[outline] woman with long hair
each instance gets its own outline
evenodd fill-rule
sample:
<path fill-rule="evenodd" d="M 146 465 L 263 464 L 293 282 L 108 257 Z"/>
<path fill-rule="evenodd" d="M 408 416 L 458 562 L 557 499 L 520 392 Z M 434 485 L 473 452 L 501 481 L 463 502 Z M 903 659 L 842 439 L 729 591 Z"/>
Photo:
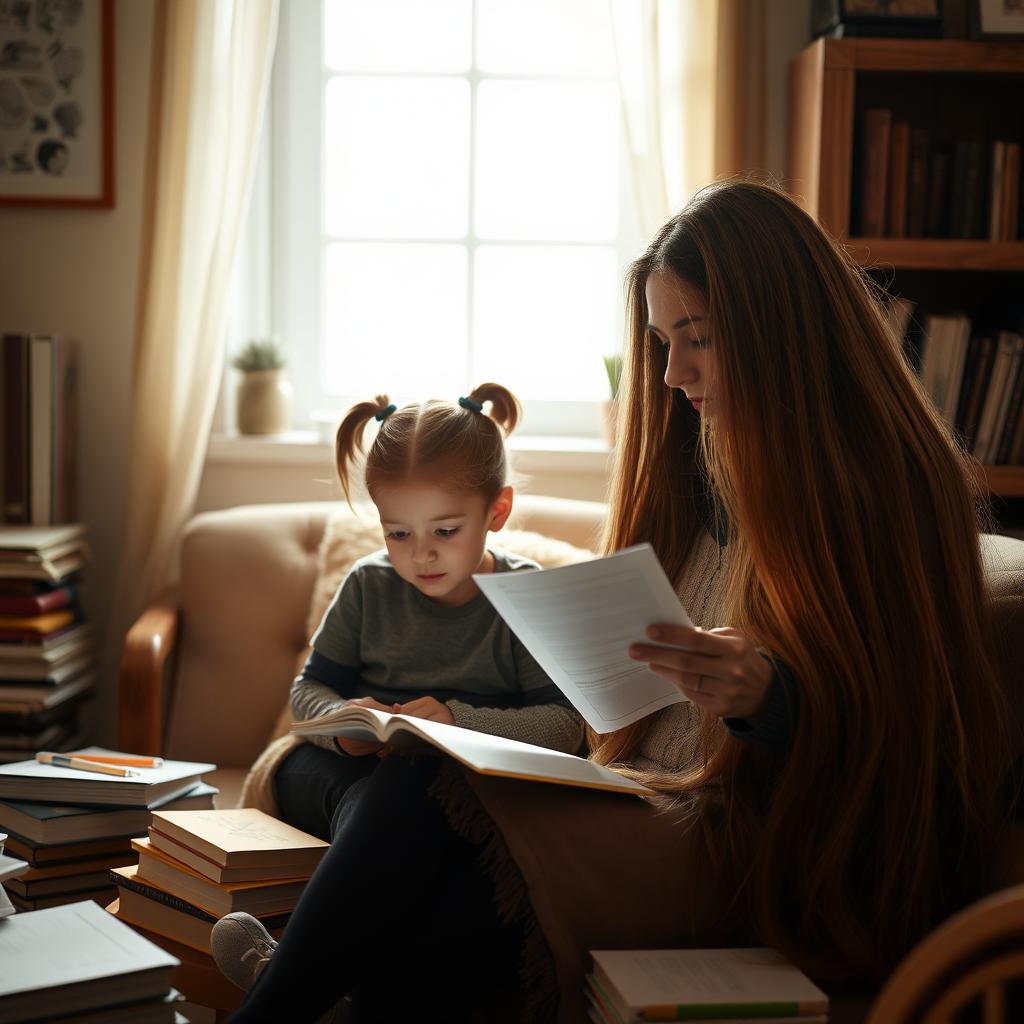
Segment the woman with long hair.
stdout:
<path fill-rule="evenodd" d="M 578 1021 L 589 948 L 773 945 L 821 983 L 878 983 L 925 932 L 989 885 L 995 839 L 1003 820 L 1010 753 L 979 550 L 982 505 L 970 466 L 907 366 L 870 279 L 785 195 L 765 185 L 729 182 L 708 186 L 665 226 L 629 271 L 626 372 L 605 550 L 650 541 L 697 628 L 657 624 L 629 652 L 675 682 L 688 698 L 614 734 L 590 736 L 591 756 L 645 782 L 660 795 L 646 800 L 478 776 L 442 759 L 410 761 L 394 753 L 343 809 L 344 828 L 298 906 L 279 949 L 263 935 L 245 955 L 257 982 L 237 1021 L 268 1020 L 302 994 L 303 1010 L 288 1019 L 312 1019 L 346 991 L 355 996 L 357 1019 L 397 1019 L 404 1007 L 420 1020 L 459 1021 L 468 1001 L 507 982 L 517 959 L 524 1020 Z M 376 892 L 363 839 L 371 829 L 378 844 L 410 841 L 409 876 Z"/>

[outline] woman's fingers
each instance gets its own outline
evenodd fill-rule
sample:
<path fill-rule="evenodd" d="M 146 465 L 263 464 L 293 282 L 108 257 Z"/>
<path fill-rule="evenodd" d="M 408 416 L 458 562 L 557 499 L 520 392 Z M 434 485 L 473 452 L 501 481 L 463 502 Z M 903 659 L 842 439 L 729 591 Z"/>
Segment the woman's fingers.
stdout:
<path fill-rule="evenodd" d="M 701 675 L 712 675 L 721 670 L 721 658 L 678 648 L 669 648 L 648 644 L 637 643 L 630 646 L 629 655 L 636 660 L 647 661 L 652 668 L 657 665 L 680 672 L 692 673 L 695 677 Z"/>

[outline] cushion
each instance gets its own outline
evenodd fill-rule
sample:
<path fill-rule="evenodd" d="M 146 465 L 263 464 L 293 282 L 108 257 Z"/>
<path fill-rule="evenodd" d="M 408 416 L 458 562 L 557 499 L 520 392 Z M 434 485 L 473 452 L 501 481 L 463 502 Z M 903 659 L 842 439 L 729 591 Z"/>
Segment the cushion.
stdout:
<path fill-rule="evenodd" d="M 316 573 L 307 620 L 307 637 L 312 638 L 344 577 L 356 560 L 384 547 L 380 524 L 372 506 L 359 506 L 356 512 L 345 505 L 340 505 L 329 514 L 317 556 Z M 510 551 L 535 561 L 545 568 L 589 560 L 596 556 L 594 552 L 536 532 L 507 528 L 489 537 L 488 546 Z M 288 733 L 292 719 L 291 707 L 287 704 L 277 719 L 270 741 Z M 297 660 L 295 674 L 300 672 L 310 651 L 308 646 Z"/>

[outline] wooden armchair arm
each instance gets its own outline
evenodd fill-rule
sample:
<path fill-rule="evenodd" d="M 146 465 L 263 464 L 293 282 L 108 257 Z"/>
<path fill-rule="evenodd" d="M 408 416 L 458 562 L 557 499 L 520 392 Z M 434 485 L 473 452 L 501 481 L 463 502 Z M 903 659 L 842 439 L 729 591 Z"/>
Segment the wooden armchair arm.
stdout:
<path fill-rule="evenodd" d="M 163 677 L 165 664 L 177 641 L 180 611 L 177 587 L 171 585 L 141 615 L 126 634 L 119 675 L 119 747 L 123 750 L 146 755 L 160 755 L 162 742 Z"/>

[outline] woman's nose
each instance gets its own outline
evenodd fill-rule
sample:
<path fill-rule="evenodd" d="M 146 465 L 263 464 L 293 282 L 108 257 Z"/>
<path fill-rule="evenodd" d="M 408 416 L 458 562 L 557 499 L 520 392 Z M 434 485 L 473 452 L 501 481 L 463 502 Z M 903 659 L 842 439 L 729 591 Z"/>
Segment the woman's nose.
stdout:
<path fill-rule="evenodd" d="M 695 361 L 688 359 L 684 347 L 677 345 L 671 345 L 664 378 L 666 385 L 672 388 L 681 388 L 694 383 L 699 379 L 699 369 Z"/>

